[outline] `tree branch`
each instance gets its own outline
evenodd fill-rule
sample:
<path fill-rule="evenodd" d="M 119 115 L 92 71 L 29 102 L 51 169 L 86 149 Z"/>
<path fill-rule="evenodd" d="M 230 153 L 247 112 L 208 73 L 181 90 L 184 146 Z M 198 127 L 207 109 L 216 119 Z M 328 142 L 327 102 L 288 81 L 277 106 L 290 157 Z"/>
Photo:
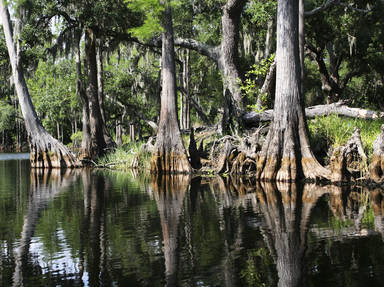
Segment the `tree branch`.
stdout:
<path fill-rule="evenodd" d="M 218 49 L 218 47 L 214 47 L 200 42 L 193 39 L 176 38 L 174 42 L 175 46 L 177 46 L 188 49 L 193 50 L 203 55 L 208 57 L 212 60 L 217 63 L 219 58 Z"/>
<path fill-rule="evenodd" d="M 307 16 L 311 16 L 319 13 L 329 8 L 334 5 L 338 5 L 350 10 L 356 12 L 360 13 L 365 14 L 373 10 L 373 8 L 367 9 L 361 9 L 353 7 L 351 4 L 346 3 L 342 2 L 339 0 L 327 0 L 324 4 L 312 10 L 308 11 L 307 10 L 304 14 L 307 18 Z"/>
<path fill-rule="evenodd" d="M 323 11 L 336 4 L 336 2 L 339 2 L 339 0 L 327 0 L 324 4 L 314 9 L 309 11 L 305 11 L 304 14 L 305 17 L 314 15 L 319 13 Z"/>

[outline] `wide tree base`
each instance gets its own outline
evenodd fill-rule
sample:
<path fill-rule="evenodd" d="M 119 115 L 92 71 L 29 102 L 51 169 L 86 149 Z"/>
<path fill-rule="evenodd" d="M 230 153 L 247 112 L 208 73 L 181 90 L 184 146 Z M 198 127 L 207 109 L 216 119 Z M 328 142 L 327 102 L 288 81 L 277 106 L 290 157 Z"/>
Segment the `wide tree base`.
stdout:
<path fill-rule="evenodd" d="M 31 167 L 36 168 L 75 168 L 80 167 L 83 165 L 68 148 L 60 142 L 49 135 L 44 135 L 39 138 L 39 140 L 32 141 L 32 138 L 29 139 L 30 143 L 30 157 Z"/>
<path fill-rule="evenodd" d="M 294 182 L 300 179 L 313 180 L 311 181 L 331 180 L 331 172 L 325 168 L 321 166 L 315 158 L 309 157 L 302 158 L 299 160 L 295 157 L 284 157 L 280 160 L 275 156 L 270 156 L 268 157 L 260 157 L 257 163 L 256 179 L 263 181 Z"/>
<path fill-rule="evenodd" d="M 151 159 L 151 173 L 156 174 L 175 174 L 179 173 L 188 174 L 192 172 L 192 169 L 190 164 L 185 153 L 175 152 L 165 152 L 165 153 L 156 151 Z"/>

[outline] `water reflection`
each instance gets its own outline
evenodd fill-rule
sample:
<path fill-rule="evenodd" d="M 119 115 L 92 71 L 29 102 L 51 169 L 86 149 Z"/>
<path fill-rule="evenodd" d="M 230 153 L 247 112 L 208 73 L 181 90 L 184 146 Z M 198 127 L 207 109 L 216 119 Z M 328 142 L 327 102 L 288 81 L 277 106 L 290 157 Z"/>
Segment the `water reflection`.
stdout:
<path fill-rule="evenodd" d="M 80 277 L 83 278 L 84 274 L 84 266 L 87 265 L 87 275 L 90 286 L 107 286 L 106 282 L 110 282 L 109 273 L 107 268 L 107 247 L 106 224 L 105 201 L 107 200 L 105 192 L 106 192 L 106 178 L 101 174 L 93 173 L 88 169 L 84 169 L 81 174 L 84 202 L 84 215 L 81 222 L 80 243 L 80 250 L 79 254 L 80 260 L 79 269 Z"/>
<path fill-rule="evenodd" d="M 56 197 L 59 193 L 72 184 L 76 179 L 78 174 L 78 170 L 68 170 L 62 171 L 57 169 L 55 170 L 33 169 L 30 174 L 31 177 L 27 211 L 25 216 L 18 248 L 15 257 L 15 267 L 13 275 L 13 286 L 24 286 L 24 270 L 28 270 L 29 258 L 29 250 L 32 238 L 35 232 L 36 226 L 41 214 L 52 199 Z"/>
<path fill-rule="evenodd" d="M 371 199 L 374 215 L 374 223 L 376 231 L 378 231 L 381 235 L 383 242 L 384 240 L 384 194 L 383 190 L 379 189 L 375 189 L 375 190 L 371 192 Z"/>
<path fill-rule="evenodd" d="M 158 176 L 152 175 L 151 180 L 151 184 L 155 198 L 160 218 L 163 238 L 163 246 L 165 262 L 165 270 L 166 286 L 177 286 L 178 255 L 178 235 L 179 219 L 182 209 L 184 200 L 190 181 L 190 177 L 185 175 L 178 175 Z"/>
<path fill-rule="evenodd" d="M 211 286 L 342 286 L 367 284 L 379 286 L 384 273 L 383 254 L 383 230 L 384 192 L 378 189 L 373 191 L 330 186 L 258 183 L 248 179 L 225 177 L 204 178 L 183 176 L 151 177 L 134 177 L 125 173 L 108 173 L 89 169 L 45 172 L 23 170 L 22 165 L 14 168 L 19 179 L 29 176 L 27 189 L 9 179 L 10 173 L 0 166 L 0 181 L 5 184 L 0 191 L 1 214 L 0 219 L 0 286 Z M 12 193 L 4 194 L 4 186 L 11 186 Z"/>

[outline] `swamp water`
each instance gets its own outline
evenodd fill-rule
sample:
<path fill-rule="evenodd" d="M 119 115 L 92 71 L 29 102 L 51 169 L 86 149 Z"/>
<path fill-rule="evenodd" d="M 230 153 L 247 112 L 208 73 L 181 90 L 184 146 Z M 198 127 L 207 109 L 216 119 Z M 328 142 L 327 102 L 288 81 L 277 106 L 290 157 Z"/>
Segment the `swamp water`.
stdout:
<path fill-rule="evenodd" d="M 299 186 L 284 184 L 275 185 L 254 183 L 217 177 L 207 179 L 182 177 L 164 178 L 137 177 L 130 173 L 83 170 L 40 172 L 31 170 L 25 156 L 0 154 L 0 286 L 294 286 L 384 286 L 384 227 L 383 222 L 384 194 L 382 190 L 350 190 L 332 186 L 321 187 L 313 185 Z"/>

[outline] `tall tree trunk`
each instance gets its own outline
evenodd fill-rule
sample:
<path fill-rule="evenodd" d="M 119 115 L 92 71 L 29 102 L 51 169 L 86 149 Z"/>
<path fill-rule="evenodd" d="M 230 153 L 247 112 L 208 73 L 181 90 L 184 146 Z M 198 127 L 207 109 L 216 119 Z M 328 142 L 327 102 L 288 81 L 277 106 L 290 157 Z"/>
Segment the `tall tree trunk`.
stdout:
<path fill-rule="evenodd" d="M 103 131 L 104 127 L 104 123 L 102 117 L 99 104 L 98 93 L 97 67 L 96 52 L 96 36 L 92 28 L 87 28 L 85 35 L 85 49 L 87 64 L 88 83 L 87 86 L 87 95 L 89 107 L 90 139 L 91 137 L 90 148 L 90 157 L 93 158 L 97 157 L 101 155 L 105 152 L 106 144 Z"/>
<path fill-rule="evenodd" d="M 298 13 L 299 5 L 298 0 L 293 1 L 285 0 L 278 0 L 277 28 L 277 48 L 276 61 L 277 65 L 276 78 L 276 92 L 274 108 L 274 119 L 272 123 L 258 161 L 257 173 L 256 176 L 263 180 L 293 181 L 302 177 L 315 179 L 319 177 L 330 177 L 330 172 L 321 166 L 315 158 L 310 148 L 306 121 L 300 83 L 300 63 L 298 29 Z"/>
<path fill-rule="evenodd" d="M 185 101 L 185 97 L 186 97 L 184 93 L 180 93 L 180 105 L 179 118 L 179 122 L 180 128 L 181 130 L 185 129 L 184 124 L 184 119 L 185 113 L 184 115 L 185 109 L 184 110 Z"/>
<path fill-rule="evenodd" d="M 30 159 L 32 167 L 52 168 L 53 167 L 72 167 L 79 166 L 80 164 L 72 153 L 60 142 L 51 136 L 43 127 L 38 117 L 33 105 L 24 76 L 21 60 L 21 56 L 13 41 L 11 21 L 8 9 L 2 0 L 0 0 L 1 19 L 5 36 L 9 56 L 13 73 L 14 82 L 24 120 L 28 136 L 28 140 L 30 149 Z M 16 36 L 17 48 L 19 45 L 18 32 Z"/>
<path fill-rule="evenodd" d="M 271 55 L 273 39 L 274 25 L 274 20 L 272 19 L 270 19 L 267 24 L 267 30 L 265 42 L 264 55 L 264 59 L 268 59 Z"/>
<path fill-rule="evenodd" d="M 79 155 L 79 159 L 86 159 L 91 158 L 91 152 L 90 148 L 91 144 L 90 128 L 89 119 L 89 105 L 87 96 L 84 87 L 82 80 L 81 57 L 81 53 L 80 42 L 81 34 L 82 33 L 78 32 L 76 46 L 76 93 L 82 104 L 82 138 L 81 147 Z"/>
<path fill-rule="evenodd" d="M 97 41 L 96 52 L 97 66 L 97 70 L 98 90 L 98 97 L 101 115 L 104 122 L 105 121 L 104 100 L 104 87 L 103 76 L 104 72 L 103 63 L 103 56 L 102 39 L 98 38 Z"/>
<path fill-rule="evenodd" d="M 103 39 L 98 37 L 97 42 L 96 53 L 97 67 L 97 71 L 98 93 L 98 97 L 100 109 L 100 111 L 103 123 L 103 134 L 105 142 L 107 146 L 108 147 L 112 147 L 116 145 L 116 144 L 108 131 L 106 126 L 105 107 L 104 83 L 104 77 L 103 54 Z"/>
<path fill-rule="evenodd" d="M 304 0 L 299 0 L 299 22 L 298 26 L 299 40 L 299 47 L 300 67 L 300 80 L 301 80 L 300 84 L 300 88 L 302 96 L 304 97 L 304 84 L 305 68 L 304 57 L 305 33 L 305 29 L 304 31 L 305 25 L 304 11 L 305 12 Z"/>
<path fill-rule="evenodd" d="M 186 129 L 190 129 L 190 52 L 191 51 L 188 50 L 184 51 L 183 72 L 183 87 L 185 92 L 185 96 L 182 92 L 184 103 L 183 101 L 182 107 L 183 105 L 183 128 Z"/>
<path fill-rule="evenodd" d="M 160 118 L 154 155 L 151 160 L 151 171 L 155 173 L 190 173 L 191 169 L 181 137 L 177 119 L 177 108 L 176 101 L 177 99 L 174 51 L 173 26 L 172 21 L 171 8 L 169 2 L 165 0 L 165 7 L 163 23 L 162 44 L 162 84 L 161 105 Z"/>
<path fill-rule="evenodd" d="M 241 116 L 243 109 L 243 99 L 238 80 L 243 78 L 239 66 L 239 58 L 238 51 L 239 35 L 240 15 L 247 1 L 245 0 L 228 0 L 226 4 L 223 8 L 222 23 L 222 41 L 220 47 L 220 55 L 218 63 L 219 68 L 223 74 L 223 83 L 224 87 L 223 91 L 224 95 L 224 112 L 221 124 L 220 131 L 223 133 L 229 132 L 231 127 L 237 131 L 241 126 Z"/>

